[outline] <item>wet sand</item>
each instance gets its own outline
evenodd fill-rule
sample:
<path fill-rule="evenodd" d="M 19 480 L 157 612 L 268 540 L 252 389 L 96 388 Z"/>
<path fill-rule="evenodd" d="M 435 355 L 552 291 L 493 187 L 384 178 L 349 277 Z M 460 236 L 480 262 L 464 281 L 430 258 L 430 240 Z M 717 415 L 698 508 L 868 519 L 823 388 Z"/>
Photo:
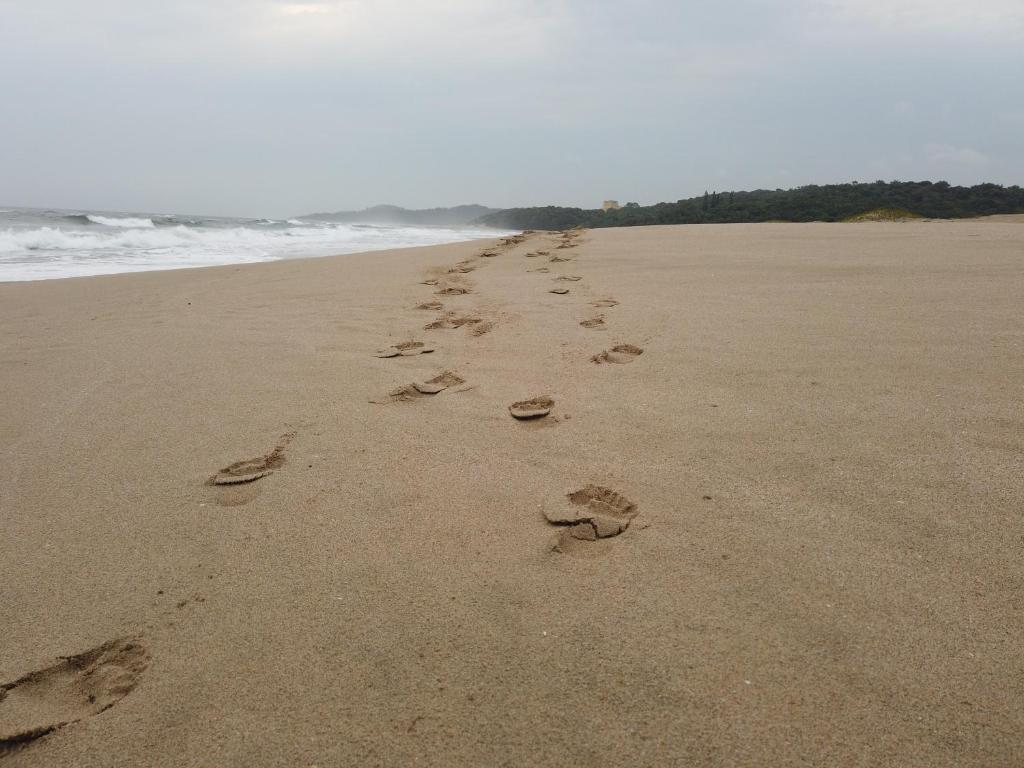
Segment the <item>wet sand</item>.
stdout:
<path fill-rule="evenodd" d="M 1024 762 L 1024 229 L 1012 221 L 658 227 L 600 230 L 308 260 L 0 286 L 0 611 L 0 758 L 5 766 L 799 766 L 1014 766 Z"/>

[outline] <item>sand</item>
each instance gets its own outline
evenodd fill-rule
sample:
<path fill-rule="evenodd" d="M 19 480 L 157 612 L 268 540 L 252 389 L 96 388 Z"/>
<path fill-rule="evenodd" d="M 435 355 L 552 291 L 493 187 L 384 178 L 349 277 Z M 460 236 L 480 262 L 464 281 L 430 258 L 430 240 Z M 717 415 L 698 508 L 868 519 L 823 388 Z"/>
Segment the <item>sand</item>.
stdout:
<path fill-rule="evenodd" d="M 1024 764 L 1024 226 L 997 221 L 660 227 L 594 231 L 309 260 L 0 286 L 0 610 L 0 735 L 4 766 L 1015 766 Z M 509 406 L 539 396 L 555 401 L 548 416 L 516 421 Z M 419 341 L 435 352 L 379 358 L 378 349 Z"/>

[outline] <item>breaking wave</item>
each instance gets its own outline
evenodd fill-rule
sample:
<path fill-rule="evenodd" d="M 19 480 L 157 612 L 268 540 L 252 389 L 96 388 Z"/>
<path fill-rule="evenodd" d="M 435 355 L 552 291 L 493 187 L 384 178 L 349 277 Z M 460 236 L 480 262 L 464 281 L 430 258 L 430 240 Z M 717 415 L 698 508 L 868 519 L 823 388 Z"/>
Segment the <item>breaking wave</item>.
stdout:
<path fill-rule="evenodd" d="M 495 235 L 497 231 L 474 228 L 423 228 L 280 220 L 201 219 L 171 216 L 110 216 L 80 213 L 54 212 L 32 218 L 32 225 L 22 217 L 13 228 L 0 229 L 0 281 L 40 279 L 253 262 L 439 244 Z M 176 222 L 196 221 L 196 226 Z"/>
<path fill-rule="evenodd" d="M 88 220 L 93 223 L 111 227 L 134 228 L 154 228 L 154 222 L 148 218 L 134 218 L 130 217 L 120 218 L 100 216 L 100 215 L 89 214 L 84 217 Z"/>

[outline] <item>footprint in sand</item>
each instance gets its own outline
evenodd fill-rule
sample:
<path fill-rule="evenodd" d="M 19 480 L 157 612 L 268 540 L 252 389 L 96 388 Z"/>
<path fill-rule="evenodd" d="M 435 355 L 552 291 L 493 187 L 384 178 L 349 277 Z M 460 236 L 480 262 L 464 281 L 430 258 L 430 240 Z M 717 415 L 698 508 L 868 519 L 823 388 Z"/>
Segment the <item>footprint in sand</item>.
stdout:
<path fill-rule="evenodd" d="M 530 270 L 526 270 L 529 272 L 542 273 L 549 273 L 550 269 L 546 267 L 541 267 L 539 268 L 534 269 Z"/>
<path fill-rule="evenodd" d="M 423 326 L 425 330 L 452 329 L 468 326 L 471 335 L 480 336 L 488 332 L 494 328 L 495 324 L 493 321 L 486 321 L 479 317 L 473 316 L 460 316 L 453 313 L 449 313 Z"/>
<path fill-rule="evenodd" d="M 437 295 L 464 295 L 470 293 L 470 289 L 465 287 L 457 286 L 449 286 L 437 291 Z"/>
<path fill-rule="evenodd" d="M 383 401 L 370 401 L 375 404 L 383 404 L 401 402 L 409 402 L 437 394 L 445 390 L 465 383 L 465 380 L 455 373 L 450 371 L 443 371 L 442 373 L 428 380 L 413 382 L 391 391 Z"/>
<path fill-rule="evenodd" d="M 284 450 L 293 438 L 294 432 L 284 434 L 276 447 L 269 453 L 263 456 L 236 462 L 222 469 L 207 481 L 207 484 L 216 488 L 216 502 L 221 506 L 239 506 L 247 503 L 258 497 L 259 491 L 254 482 L 271 474 L 285 463 Z"/>
<path fill-rule="evenodd" d="M 538 251 L 534 252 L 528 253 L 524 255 L 531 258 L 541 256 L 548 256 L 550 252 L 548 251 Z"/>
<path fill-rule="evenodd" d="M 629 344 L 620 344 L 591 357 L 592 362 L 599 364 L 608 363 L 623 364 L 631 362 L 644 352 L 642 348 Z"/>
<path fill-rule="evenodd" d="M 416 306 L 416 309 L 421 310 L 427 310 L 434 311 L 443 309 L 443 304 L 439 301 L 429 301 Z"/>
<path fill-rule="evenodd" d="M 276 447 L 269 453 L 263 456 L 236 462 L 218 471 L 207 483 L 218 486 L 235 485 L 250 483 L 271 474 L 285 463 L 283 452 L 294 437 L 294 433 L 286 433 Z"/>
<path fill-rule="evenodd" d="M 509 407 L 509 412 L 515 419 L 522 420 L 529 420 L 541 418 L 547 416 L 551 411 L 554 405 L 554 400 L 546 396 L 540 396 L 531 399 L 514 403 Z"/>
<path fill-rule="evenodd" d="M 595 542 L 599 539 L 614 537 L 625 531 L 638 513 L 637 506 L 615 491 L 604 486 L 588 485 L 582 489 L 566 495 L 570 504 L 561 505 L 555 510 L 543 510 L 544 517 L 550 524 L 562 527 L 553 549 L 559 552 L 571 551 L 580 542 Z"/>
<path fill-rule="evenodd" d="M 574 282 L 579 281 L 583 278 L 581 276 L 571 275 L 562 275 L 555 278 L 553 278 L 557 281 L 565 281 Z"/>
<path fill-rule="evenodd" d="M 596 316 L 598 317 L 583 320 L 579 324 L 585 328 L 601 328 L 605 326 L 604 316 Z"/>
<path fill-rule="evenodd" d="M 474 271 L 477 267 L 473 265 L 465 264 L 460 264 L 453 267 L 448 270 L 448 274 L 465 274 Z"/>
<path fill-rule="evenodd" d="M 435 278 L 433 278 L 421 282 L 422 285 L 434 286 L 438 284 L 439 280 Z"/>
<path fill-rule="evenodd" d="M 549 260 L 550 263 L 559 263 L 571 261 L 571 258 L 567 257 L 563 257 L 555 255 L 550 257 Z"/>
<path fill-rule="evenodd" d="M 603 298 L 595 301 L 590 304 L 596 308 L 608 308 L 616 306 L 620 303 L 612 298 Z"/>
<path fill-rule="evenodd" d="M 390 358 L 400 356 L 412 356 L 423 354 L 431 353 L 435 351 L 435 347 L 418 341 L 403 342 L 378 350 L 374 355 L 379 358 Z"/>
<path fill-rule="evenodd" d="M 565 288 L 553 288 L 547 292 L 560 295 L 564 295 L 569 293 L 569 289 Z"/>
<path fill-rule="evenodd" d="M 80 654 L 62 658 L 59 662 L 49 667 L 31 672 L 14 681 L 0 684 L 0 758 L 66 725 L 100 713 L 112 707 L 134 689 L 149 663 L 149 655 L 137 639 L 124 638 L 111 641 Z"/>

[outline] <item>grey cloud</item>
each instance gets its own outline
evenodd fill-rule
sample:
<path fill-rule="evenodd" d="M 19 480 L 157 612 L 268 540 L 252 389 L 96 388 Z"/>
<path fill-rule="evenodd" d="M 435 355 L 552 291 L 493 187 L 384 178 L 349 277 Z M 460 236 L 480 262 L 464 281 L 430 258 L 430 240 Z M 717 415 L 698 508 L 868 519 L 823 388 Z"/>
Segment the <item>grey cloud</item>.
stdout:
<path fill-rule="evenodd" d="M 606 197 L 652 202 L 699 194 L 706 188 L 733 189 L 876 178 L 882 167 L 901 177 L 1018 183 L 1024 175 L 1024 153 L 1017 138 L 1024 101 L 1018 80 L 1024 59 L 1016 34 L 1019 3 L 1000 0 L 977 3 L 973 22 L 965 23 L 963 3 L 929 0 L 933 20 L 913 28 L 904 21 L 923 0 L 886 0 L 878 18 L 870 16 L 876 1 L 816 0 L 740 0 L 728 6 L 643 0 L 631 3 L 515 0 L 341 0 L 337 2 L 185 1 L 166 3 L 43 1 L 0 3 L 0 65 L 7 74 L 0 110 L 0 204 L 273 215 L 391 202 L 413 206 L 478 202 L 496 205 L 551 203 L 594 205 Z"/>

